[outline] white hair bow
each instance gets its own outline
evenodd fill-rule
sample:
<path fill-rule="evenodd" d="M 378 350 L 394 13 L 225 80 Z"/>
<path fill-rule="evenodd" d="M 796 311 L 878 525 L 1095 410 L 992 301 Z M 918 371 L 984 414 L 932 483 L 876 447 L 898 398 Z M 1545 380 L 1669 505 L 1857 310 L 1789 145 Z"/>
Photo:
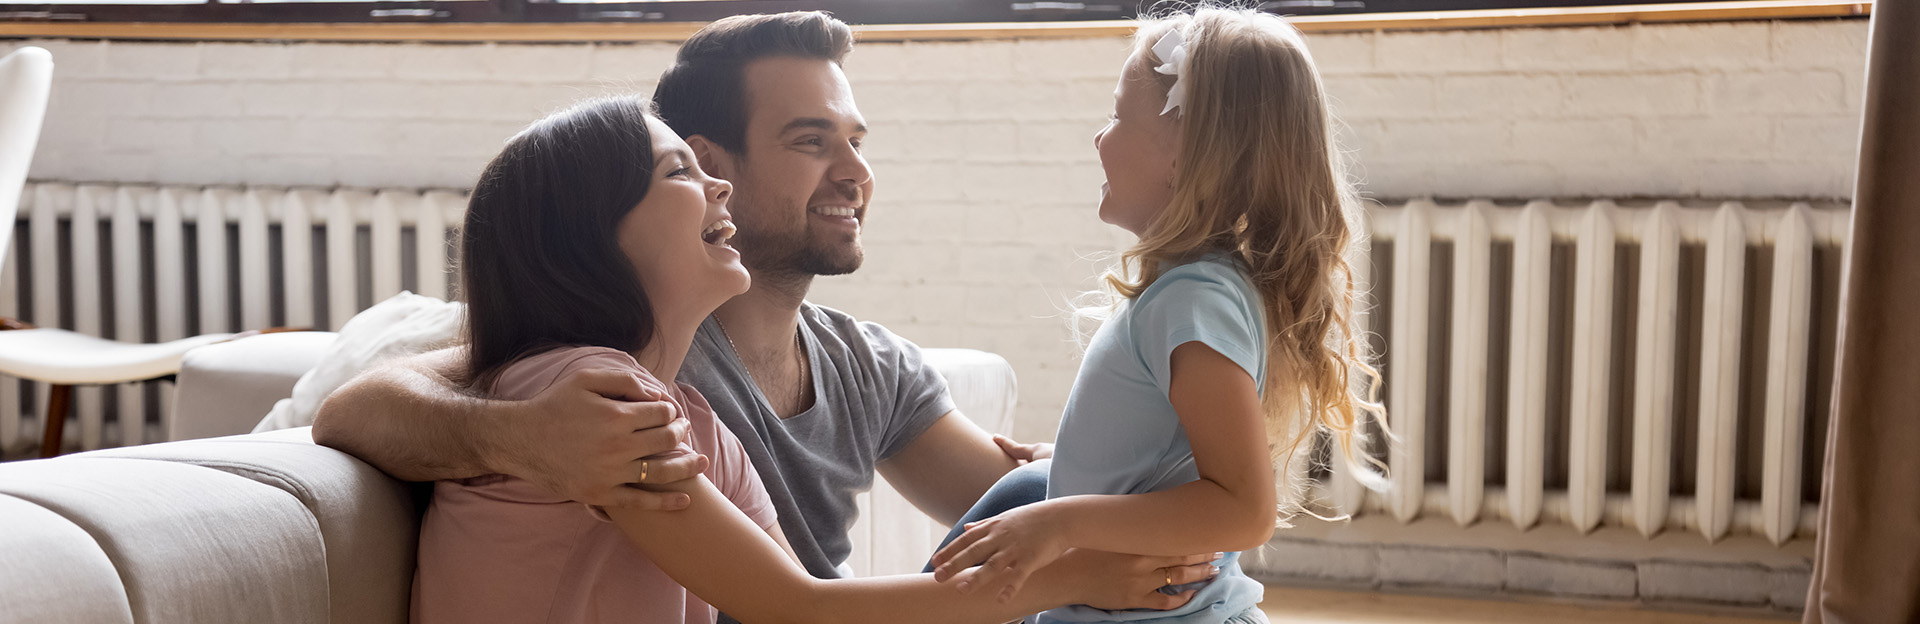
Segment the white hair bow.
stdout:
<path fill-rule="evenodd" d="M 1184 75 L 1188 50 L 1182 30 L 1175 28 L 1164 34 L 1152 48 L 1153 52 L 1162 60 L 1163 64 L 1154 68 L 1157 73 L 1175 76 L 1175 81 L 1167 95 L 1167 102 L 1160 115 L 1162 116 L 1185 104 L 1187 86 Z"/>

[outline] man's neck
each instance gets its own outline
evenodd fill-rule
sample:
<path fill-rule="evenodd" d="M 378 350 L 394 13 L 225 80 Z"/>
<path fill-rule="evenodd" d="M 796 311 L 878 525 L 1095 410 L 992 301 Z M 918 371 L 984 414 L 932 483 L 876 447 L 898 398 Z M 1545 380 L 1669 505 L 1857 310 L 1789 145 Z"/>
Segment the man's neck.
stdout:
<path fill-rule="evenodd" d="M 728 338 L 743 360 L 765 360 L 780 356 L 791 357 L 799 320 L 799 312 L 812 281 L 811 276 L 766 276 L 756 272 L 751 289 L 721 305 L 713 314 L 724 327 Z"/>
<path fill-rule="evenodd" d="M 798 337 L 799 313 L 812 278 L 767 278 L 756 273 L 753 288 L 724 304 L 713 313 L 748 374 L 779 418 L 790 418 L 810 408 L 814 400 L 806 356 L 800 348 Z"/>

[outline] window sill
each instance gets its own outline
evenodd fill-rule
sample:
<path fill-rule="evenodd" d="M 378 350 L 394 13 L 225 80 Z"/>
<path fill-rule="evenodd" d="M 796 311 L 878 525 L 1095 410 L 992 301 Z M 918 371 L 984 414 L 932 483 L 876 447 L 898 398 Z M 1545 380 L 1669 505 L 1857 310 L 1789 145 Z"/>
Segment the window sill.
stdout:
<path fill-rule="evenodd" d="M 703 25 L 696 23 L 90 23 L 0 22 L 0 38 L 62 38 L 132 40 L 265 40 L 355 42 L 491 42 L 518 43 L 581 42 L 679 42 Z M 1306 32 L 1344 32 L 1612 25 L 1683 22 L 1861 17 L 1871 13 L 1871 1 L 1811 0 L 1760 0 L 1687 4 L 1428 12 L 1296 17 L 1290 21 Z M 1085 21 L 969 24 L 876 25 L 854 26 L 860 41 L 915 41 L 1113 37 L 1132 34 L 1133 21 Z"/>

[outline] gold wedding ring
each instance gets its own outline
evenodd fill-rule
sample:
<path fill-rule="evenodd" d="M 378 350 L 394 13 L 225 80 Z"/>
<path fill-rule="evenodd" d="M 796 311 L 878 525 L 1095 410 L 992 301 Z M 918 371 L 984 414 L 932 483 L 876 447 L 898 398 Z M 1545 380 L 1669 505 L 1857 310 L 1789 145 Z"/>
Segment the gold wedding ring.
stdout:
<path fill-rule="evenodd" d="M 644 459 L 640 461 L 640 468 L 639 481 L 644 482 L 647 477 L 648 471 L 648 461 Z"/>
<path fill-rule="evenodd" d="M 1165 586 L 1171 586 L 1174 584 L 1171 578 L 1170 568 L 1160 568 L 1165 576 Z"/>

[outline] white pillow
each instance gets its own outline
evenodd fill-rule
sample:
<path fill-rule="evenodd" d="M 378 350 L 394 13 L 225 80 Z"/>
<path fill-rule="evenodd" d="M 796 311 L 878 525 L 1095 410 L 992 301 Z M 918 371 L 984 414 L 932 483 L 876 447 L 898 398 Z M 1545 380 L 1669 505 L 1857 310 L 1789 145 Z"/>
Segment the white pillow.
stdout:
<path fill-rule="evenodd" d="M 254 433 L 311 425 L 320 405 L 330 394 L 357 374 L 392 359 L 431 351 L 456 344 L 466 305 L 403 291 L 356 315 L 346 322 L 317 365 L 298 380 L 290 398 L 278 401 L 269 413 L 254 429 Z"/>

